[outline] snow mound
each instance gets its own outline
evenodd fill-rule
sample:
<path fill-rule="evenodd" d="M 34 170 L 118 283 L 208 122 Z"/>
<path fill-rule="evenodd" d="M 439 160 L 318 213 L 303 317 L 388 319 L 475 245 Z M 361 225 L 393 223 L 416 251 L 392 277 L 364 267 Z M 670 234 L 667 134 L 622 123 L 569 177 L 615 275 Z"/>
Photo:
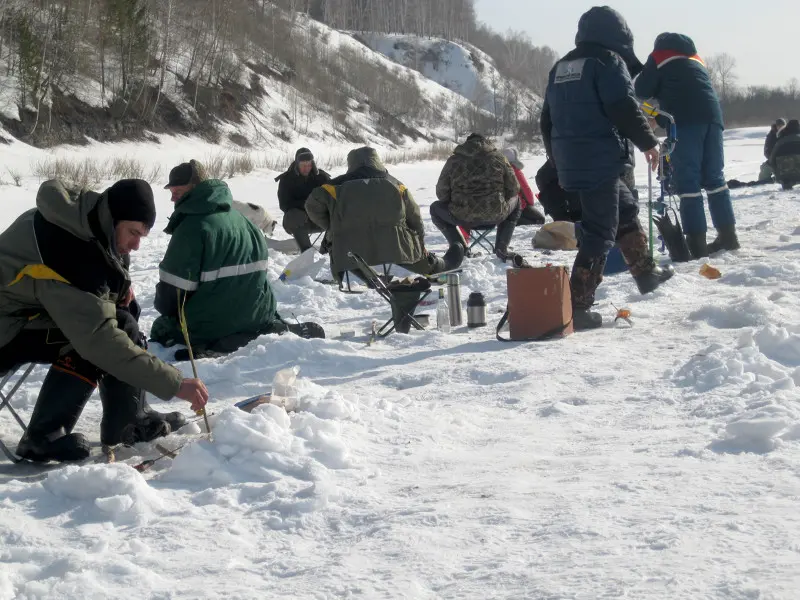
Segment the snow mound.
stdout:
<path fill-rule="evenodd" d="M 266 526 L 273 530 L 293 529 L 308 526 L 336 493 L 336 486 L 331 483 L 330 470 L 354 469 L 357 465 L 343 431 L 344 424 L 360 420 L 360 411 L 357 403 L 304 379 L 297 380 L 298 397 L 292 401 L 292 412 L 273 404 L 258 405 L 250 414 L 232 406 L 224 410 L 212 423 L 213 441 L 198 441 L 183 448 L 159 481 L 172 487 L 194 489 L 193 503 L 198 506 L 214 505 L 232 507 L 247 504 L 254 510 L 265 511 Z"/>
<path fill-rule="evenodd" d="M 732 286 L 751 286 L 784 285 L 788 282 L 796 282 L 800 276 L 800 265 L 794 262 L 786 262 L 775 264 L 754 264 L 741 267 L 735 272 L 727 274 L 719 281 L 722 283 Z"/>
<path fill-rule="evenodd" d="M 318 409 L 323 418 L 309 412 L 299 412 L 289 415 L 283 408 L 270 404 L 258 405 L 250 414 L 234 407 L 225 409 L 213 423 L 213 442 L 203 441 L 189 445 L 180 453 L 165 476 L 165 480 L 186 483 L 202 483 L 210 487 L 216 487 L 245 482 L 272 482 L 285 477 L 311 482 L 325 480 L 327 468 L 341 469 L 353 467 L 348 448 L 341 435 L 341 424 L 327 417 L 351 414 L 332 398 L 311 400 L 301 398 L 298 405 Z"/>
<path fill-rule="evenodd" d="M 201 488 L 194 498 L 195 505 L 216 504 L 230 506 L 245 502 L 260 504 L 269 514 L 266 524 L 273 529 L 297 528 L 304 525 L 309 515 L 324 507 L 335 488 L 330 482 L 329 469 L 350 469 L 356 466 L 343 435 L 342 422 L 357 421 L 360 413 L 357 404 L 301 378 L 298 382 L 298 396 L 291 414 L 278 405 L 262 404 L 249 413 L 234 407 L 225 409 L 213 422 L 213 443 L 205 440 L 188 445 L 179 454 L 160 480 L 173 486 Z"/>
<path fill-rule="evenodd" d="M 323 469 L 315 469 L 315 463 L 307 458 L 291 456 L 292 438 L 280 413 L 288 420 L 283 409 L 269 405 L 256 409 L 252 415 L 231 408 L 221 416 L 216 427 L 214 443 L 204 442 L 192 444 L 180 453 L 162 480 L 169 483 L 196 484 L 206 488 L 195 495 L 193 501 L 197 506 L 215 505 L 233 507 L 243 504 L 242 490 L 249 490 L 248 502 L 260 501 L 275 505 L 276 514 L 270 518 L 269 526 L 274 529 L 284 528 L 286 519 L 296 519 L 313 510 L 315 483 L 325 480 Z M 253 486 L 253 482 L 261 482 L 267 485 Z"/>
<path fill-rule="evenodd" d="M 68 466 L 50 474 L 43 483 L 44 488 L 56 497 L 79 502 L 82 507 L 86 501 L 90 501 L 113 521 L 123 522 L 142 519 L 162 511 L 163 505 L 158 493 L 150 487 L 141 475 L 131 467 L 122 463 L 113 463 L 108 465 L 76 466 Z"/>
<path fill-rule="evenodd" d="M 766 323 L 772 312 L 776 309 L 775 305 L 766 298 L 751 292 L 745 297 L 727 306 L 712 305 L 703 307 L 691 313 L 689 319 L 695 321 L 704 321 L 714 328 L 721 329 L 736 329 L 744 327 L 757 326 Z"/>
<path fill-rule="evenodd" d="M 708 447 L 714 451 L 734 453 L 747 452 L 768 452 L 778 447 L 782 440 L 794 440 L 800 438 L 800 408 L 797 403 L 800 372 L 800 335 L 790 329 L 773 325 L 767 325 L 758 329 L 747 328 L 741 333 L 737 347 L 732 349 L 722 344 L 714 344 L 688 361 L 674 376 L 676 385 L 692 388 L 689 397 L 697 401 L 692 411 L 693 416 L 703 418 L 721 417 L 724 421 L 720 428 L 720 437 Z"/>
<path fill-rule="evenodd" d="M 300 413 L 297 419 L 312 416 L 320 420 L 329 419 L 356 421 L 360 420 L 360 410 L 356 402 L 347 399 L 337 392 L 326 389 L 306 379 L 297 380 L 298 397 L 295 407 L 295 411 Z M 309 415 L 302 414 L 309 413 Z"/>

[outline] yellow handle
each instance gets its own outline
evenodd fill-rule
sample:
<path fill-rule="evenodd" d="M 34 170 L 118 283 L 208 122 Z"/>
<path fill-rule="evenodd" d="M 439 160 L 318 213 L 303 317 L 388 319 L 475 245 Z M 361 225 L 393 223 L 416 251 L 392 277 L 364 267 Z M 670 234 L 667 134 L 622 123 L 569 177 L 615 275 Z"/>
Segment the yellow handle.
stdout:
<path fill-rule="evenodd" d="M 642 108 L 643 112 L 649 116 L 654 117 L 658 116 L 660 114 L 657 108 L 646 102 L 642 102 Z"/>

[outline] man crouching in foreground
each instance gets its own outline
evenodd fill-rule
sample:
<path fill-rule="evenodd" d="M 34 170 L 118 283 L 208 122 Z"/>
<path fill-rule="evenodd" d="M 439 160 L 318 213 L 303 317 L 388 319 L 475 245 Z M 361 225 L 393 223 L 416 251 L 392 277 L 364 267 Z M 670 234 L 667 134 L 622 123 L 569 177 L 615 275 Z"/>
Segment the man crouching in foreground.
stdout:
<path fill-rule="evenodd" d="M 89 456 L 91 446 L 84 435 L 72 432 L 87 401 L 98 384 L 102 403 L 101 442 L 107 445 L 148 441 L 167 434 L 186 423 L 180 413 L 161 414 L 150 408 L 145 398 L 145 390 L 163 399 L 178 397 L 191 403 L 193 410 L 204 407 L 209 396 L 205 386 L 199 379 L 184 379 L 180 372 L 146 351 L 146 343 L 138 328 L 138 306 L 134 300 L 127 268 L 128 254 L 138 249 L 141 238 L 148 235 L 156 216 L 152 190 L 146 181 L 134 179 L 119 181 L 102 193 L 68 189 L 57 179 L 42 183 L 36 197 L 36 208 L 23 213 L 0 237 L 0 375 L 19 365 L 32 362 L 52 365 L 43 383 L 27 431 L 17 447 L 18 456 L 35 461 L 59 461 L 80 460 Z"/>

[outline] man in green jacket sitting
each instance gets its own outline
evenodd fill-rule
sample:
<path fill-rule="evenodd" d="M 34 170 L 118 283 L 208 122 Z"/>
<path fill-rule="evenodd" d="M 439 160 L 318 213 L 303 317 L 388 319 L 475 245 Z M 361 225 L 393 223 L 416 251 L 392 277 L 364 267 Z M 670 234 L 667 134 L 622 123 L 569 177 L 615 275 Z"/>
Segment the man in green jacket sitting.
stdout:
<path fill-rule="evenodd" d="M 170 190 L 175 207 L 165 231 L 172 236 L 166 253 L 160 265 L 160 281 L 156 287 L 155 308 L 160 314 L 151 328 L 151 340 L 166 346 L 185 343 L 179 324 L 179 309 L 183 305 L 189 336 L 196 356 L 210 356 L 232 352 L 263 334 L 292 332 L 303 337 L 325 337 L 322 328 L 313 323 L 287 325 L 276 312 L 276 303 L 267 276 L 268 250 L 264 236 L 246 217 L 232 208 L 232 196 L 228 185 L 220 180 L 207 178 L 202 164 L 194 160 L 171 169 L 166 189 Z M 178 360 L 189 357 L 185 350 L 175 353 Z"/>
<path fill-rule="evenodd" d="M 305 207 L 310 219 L 325 231 L 329 247 L 332 275 L 340 282 L 344 272 L 356 268 L 349 256 L 349 252 L 359 255 L 370 265 L 392 263 L 418 274 L 429 275 L 458 267 L 460 262 L 451 264 L 427 251 L 424 242 L 425 232 L 419 208 L 407 187 L 390 175 L 373 148 L 363 147 L 350 151 L 347 157 L 348 169 L 346 173 L 313 190 L 307 200 Z"/>

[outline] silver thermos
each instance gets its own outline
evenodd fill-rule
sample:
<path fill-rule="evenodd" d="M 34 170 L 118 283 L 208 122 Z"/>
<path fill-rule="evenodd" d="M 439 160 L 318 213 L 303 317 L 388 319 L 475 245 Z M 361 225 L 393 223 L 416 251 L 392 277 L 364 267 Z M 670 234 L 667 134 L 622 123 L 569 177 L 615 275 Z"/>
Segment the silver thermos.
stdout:
<path fill-rule="evenodd" d="M 486 303 L 483 294 L 479 292 L 472 292 L 469 296 L 467 302 L 467 326 L 471 328 L 485 326 L 486 324 Z"/>
<path fill-rule="evenodd" d="M 463 322 L 462 314 L 460 278 L 458 273 L 448 273 L 446 277 L 447 289 L 447 300 L 449 309 L 450 323 L 453 327 L 461 326 Z"/>

